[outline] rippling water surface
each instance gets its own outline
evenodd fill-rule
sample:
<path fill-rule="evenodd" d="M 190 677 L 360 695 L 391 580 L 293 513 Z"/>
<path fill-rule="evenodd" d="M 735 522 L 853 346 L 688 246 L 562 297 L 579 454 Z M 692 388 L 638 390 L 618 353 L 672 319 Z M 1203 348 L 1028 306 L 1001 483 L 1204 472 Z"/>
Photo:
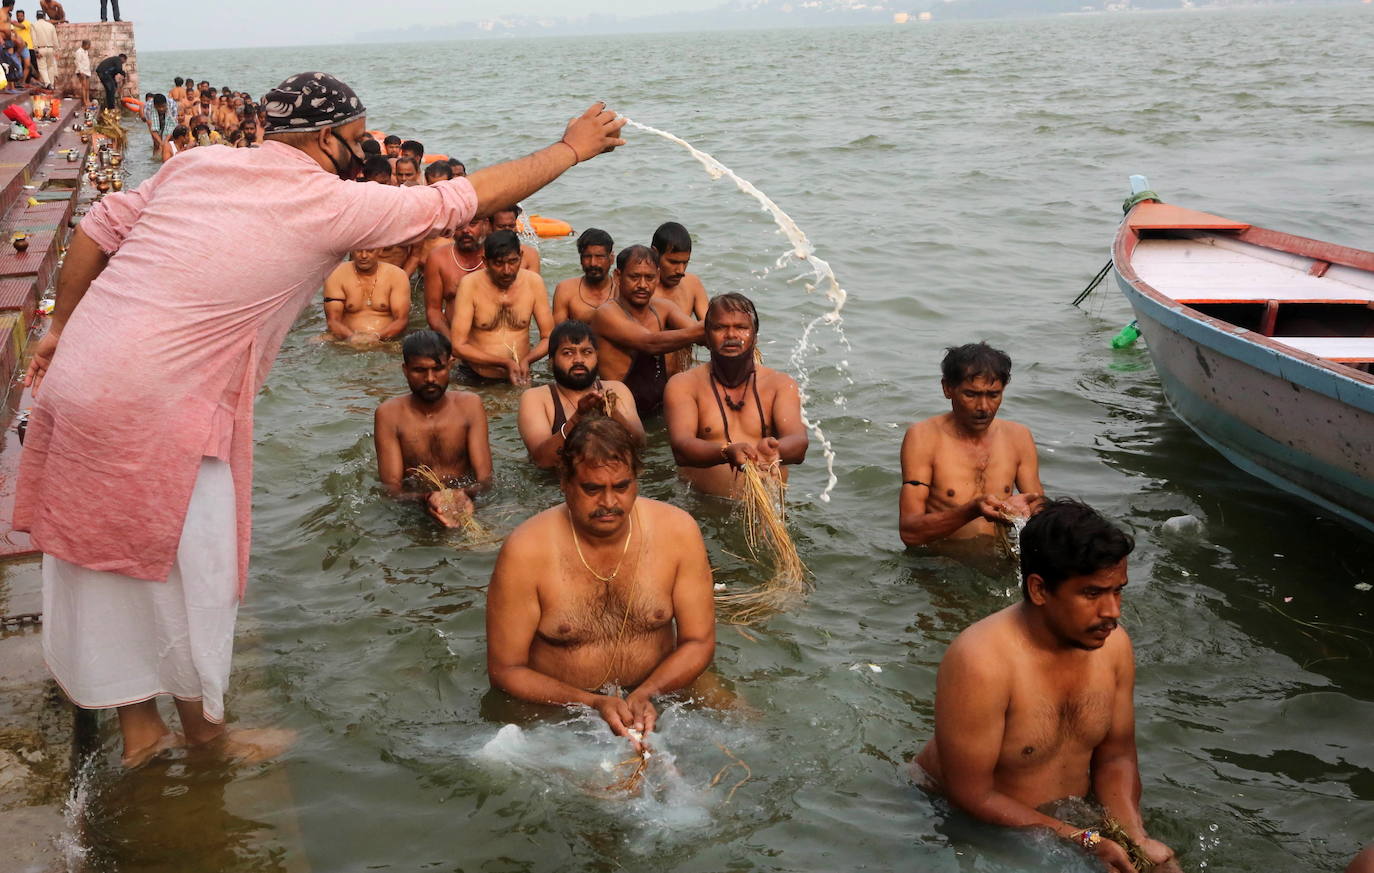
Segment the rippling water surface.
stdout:
<path fill-rule="evenodd" d="M 1080 311 L 1067 304 L 1106 258 L 1130 174 L 1144 172 L 1166 199 L 1299 234 L 1369 248 L 1371 224 L 1374 18 L 1366 7 L 1069 18 L 913 27 L 144 54 L 145 89 L 187 73 L 255 93 L 302 69 L 331 69 L 357 87 L 376 126 L 482 166 L 544 146 L 593 98 L 683 137 L 753 181 L 799 222 L 850 294 L 841 335 L 824 327 L 804 352 L 810 407 L 835 443 L 839 484 L 827 505 L 819 453 L 794 475 L 793 532 L 818 585 L 805 608 L 747 633 L 721 625 L 715 668 L 753 708 L 748 716 L 672 707 L 661 721 L 661 754 L 640 797 L 621 800 L 602 790 L 623 750 L 592 719 L 570 714 L 503 729 L 512 714 L 487 692 L 482 603 L 495 549 L 464 551 L 417 512 L 378 496 L 370 429 L 375 404 L 405 390 L 396 355 L 315 344 L 324 318 L 311 309 L 288 340 L 258 407 L 255 539 L 251 587 L 242 614 L 230 709 L 242 723 L 289 725 L 301 739 L 278 764 L 220 771 L 177 757 L 125 778 L 103 770 L 81 836 L 99 870 L 788 870 L 1058 871 L 1088 869 L 1069 852 L 970 823 L 912 786 L 903 767 L 931 732 L 935 666 L 956 632 L 1018 596 L 1009 573 L 901 548 L 895 533 L 899 440 L 906 422 L 943 411 L 937 368 L 944 346 L 986 338 L 1016 361 L 1003 414 L 1034 429 L 1049 492 L 1083 497 L 1137 534 L 1125 620 L 1136 643 L 1138 737 L 1147 825 L 1196 871 L 1338 870 L 1374 833 L 1374 690 L 1368 573 L 1374 541 L 1233 469 L 1169 414 L 1144 348 L 1113 352 L 1106 341 L 1131 317 L 1122 299 L 1105 287 Z M 781 367 L 826 301 L 774 263 L 788 246 L 756 204 L 669 144 L 639 133 L 629 147 L 581 168 L 531 200 L 534 210 L 642 243 L 662 220 L 682 220 L 696 237 L 693 265 L 710 291 L 741 290 L 760 302 L 765 356 Z M 511 389 L 487 390 L 498 487 L 486 521 L 504 531 L 559 498 L 554 483 L 524 463 Z M 752 579 L 726 506 L 677 486 L 662 436 L 652 440 L 643 492 L 687 506 L 702 522 L 720 580 L 736 586 Z M 577 272 L 571 239 L 542 245 L 548 283 Z M 1187 514 L 1202 528 L 1173 535 L 1163 522 Z"/>

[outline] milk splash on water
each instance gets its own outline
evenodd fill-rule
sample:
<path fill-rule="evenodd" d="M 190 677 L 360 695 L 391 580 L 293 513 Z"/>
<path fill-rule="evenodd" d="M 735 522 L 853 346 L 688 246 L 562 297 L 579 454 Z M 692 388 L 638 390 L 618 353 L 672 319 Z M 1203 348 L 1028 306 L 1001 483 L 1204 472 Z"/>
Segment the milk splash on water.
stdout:
<path fill-rule="evenodd" d="M 770 198 L 750 182 L 742 178 L 711 155 L 700 150 L 675 135 L 621 116 L 627 124 L 635 128 L 661 137 L 686 149 L 705 169 L 714 180 L 726 175 L 739 190 L 755 199 L 772 217 L 780 230 L 792 244 L 792 248 L 778 259 L 777 266 L 784 266 L 791 258 L 809 265 L 812 281 L 806 285 L 808 293 L 821 286 L 834 308 L 808 323 L 790 357 L 791 364 L 795 372 L 803 405 L 802 420 L 820 442 L 826 463 L 828 480 L 819 498 L 827 503 L 837 480 L 834 468 L 835 455 L 831 444 L 817 421 L 808 416 L 805 407 L 809 377 L 804 363 L 814 329 L 823 323 L 832 326 L 848 346 L 843 336 L 841 311 L 848 295 L 839 284 L 830 265 L 815 254 L 814 247 L 795 221 Z"/>

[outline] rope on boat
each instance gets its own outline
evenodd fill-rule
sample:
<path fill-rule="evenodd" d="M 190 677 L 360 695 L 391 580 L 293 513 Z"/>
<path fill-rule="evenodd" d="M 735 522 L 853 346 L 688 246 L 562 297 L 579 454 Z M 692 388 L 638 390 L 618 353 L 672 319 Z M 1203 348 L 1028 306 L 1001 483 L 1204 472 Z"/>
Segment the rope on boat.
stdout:
<path fill-rule="evenodd" d="M 1162 198 L 1155 192 L 1151 190 L 1145 190 L 1128 197 L 1123 203 L 1123 213 L 1129 212 L 1134 206 L 1142 202 L 1149 201 L 1153 201 L 1162 202 Z"/>
<path fill-rule="evenodd" d="M 1077 296 L 1072 303 L 1073 306 L 1077 307 L 1103 282 L 1113 266 L 1113 262 L 1110 258 L 1106 263 L 1096 274 L 1090 282 Z"/>

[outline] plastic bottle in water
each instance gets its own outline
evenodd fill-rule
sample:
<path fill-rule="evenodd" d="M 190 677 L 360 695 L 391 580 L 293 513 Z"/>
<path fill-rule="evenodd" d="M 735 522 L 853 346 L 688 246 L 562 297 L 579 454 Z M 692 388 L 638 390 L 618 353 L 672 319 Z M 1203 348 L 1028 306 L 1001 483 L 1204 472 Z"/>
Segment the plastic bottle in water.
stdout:
<path fill-rule="evenodd" d="M 1136 321 L 1133 321 L 1127 325 L 1112 339 L 1110 344 L 1112 348 L 1117 349 L 1127 348 L 1133 344 L 1140 336 L 1140 332 Z"/>

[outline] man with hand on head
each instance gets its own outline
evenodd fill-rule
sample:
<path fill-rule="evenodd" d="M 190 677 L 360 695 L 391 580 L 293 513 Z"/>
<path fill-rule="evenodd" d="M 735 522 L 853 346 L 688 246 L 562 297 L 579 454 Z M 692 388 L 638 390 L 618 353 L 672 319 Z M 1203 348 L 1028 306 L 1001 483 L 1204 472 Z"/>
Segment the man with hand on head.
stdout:
<path fill-rule="evenodd" d="M 559 141 L 527 157 L 433 186 L 403 189 L 355 182 L 366 121 L 363 104 L 349 86 L 324 72 L 293 75 L 266 96 L 266 140 L 260 149 L 190 149 L 134 189 L 110 194 L 93 206 L 75 231 L 56 282 L 56 299 L 47 334 L 34 343 L 27 377 L 35 396 L 19 470 L 13 522 L 44 555 L 45 659 L 62 687 L 79 707 L 118 709 L 125 761 L 134 765 L 180 739 L 163 723 L 155 697 L 174 694 L 185 741 L 239 757 L 262 757 L 280 747 L 280 738 L 226 731 L 224 702 L 237 606 L 246 584 L 251 526 L 253 404 L 288 330 L 346 252 L 420 238 L 465 223 L 476 213 L 525 198 L 577 164 L 620 145 L 621 120 L 598 103 L 570 122 Z M 272 268 L 244 271 L 244 251 Z M 167 259 L 168 251 L 198 251 L 195 259 Z"/>
<path fill-rule="evenodd" d="M 570 320 L 558 324 L 550 335 L 549 346 L 550 365 L 555 381 L 549 385 L 530 388 L 522 395 L 519 410 L 519 431 L 532 460 L 539 467 L 549 469 L 555 467 L 568 433 L 581 419 L 594 414 L 608 414 L 621 423 L 642 446 L 645 435 L 632 396 L 623 383 L 600 379 L 595 339 L 589 326 L 583 322 Z"/>

